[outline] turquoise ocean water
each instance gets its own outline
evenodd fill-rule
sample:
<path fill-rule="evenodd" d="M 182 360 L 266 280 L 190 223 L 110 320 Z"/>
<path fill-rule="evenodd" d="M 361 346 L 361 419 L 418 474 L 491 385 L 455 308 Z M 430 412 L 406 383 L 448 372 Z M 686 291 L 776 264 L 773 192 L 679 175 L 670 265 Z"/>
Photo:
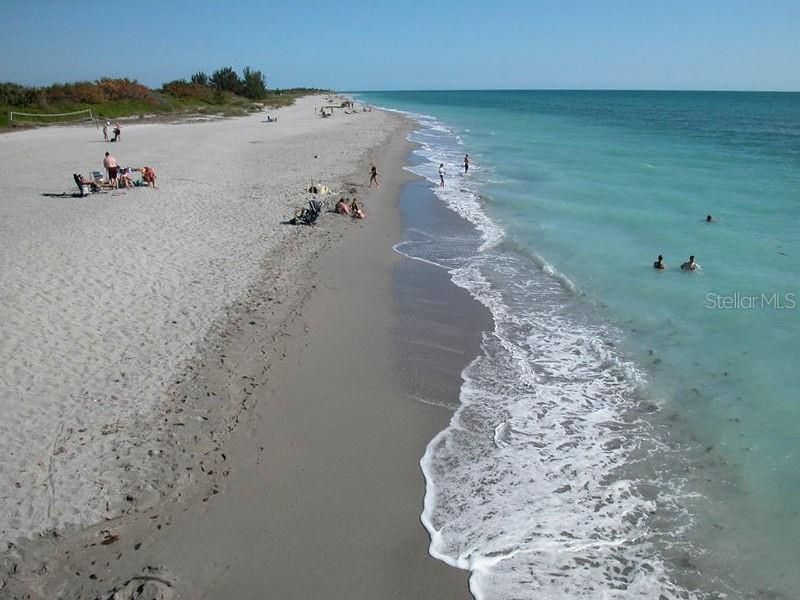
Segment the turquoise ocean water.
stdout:
<path fill-rule="evenodd" d="M 432 198 L 464 217 L 464 231 L 407 231 L 400 253 L 439 265 L 493 313 L 495 330 L 484 333 L 482 354 L 465 369 L 460 408 L 448 428 L 432 441 L 422 462 L 427 484 L 423 521 L 431 534 L 431 554 L 472 572 L 471 589 L 477 598 L 800 598 L 800 282 L 800 94 L 773 93 L 570 91 L 356 93 L 360 100 L 409 114 L 419 124 L 411 138 L 420 145 L 409 169 L 431 181 Z M 694 254 L 702 269 L 688 274 L 678 267 Z M 446 165 L 445 188 L 437 188 L 439 163 Z M 651 267 L 661 253 L 668 267 L 661 273 Z M 463 175 L 464 153 L 471 157 L 470 173 Z"/>

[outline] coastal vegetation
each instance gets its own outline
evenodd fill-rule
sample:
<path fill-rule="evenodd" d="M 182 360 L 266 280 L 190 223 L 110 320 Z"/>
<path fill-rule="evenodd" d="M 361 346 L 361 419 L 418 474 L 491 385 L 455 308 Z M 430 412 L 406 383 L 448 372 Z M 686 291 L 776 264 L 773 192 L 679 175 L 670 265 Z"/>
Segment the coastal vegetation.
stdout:
<path fill-rule="evenodd" d="M 0 83 L 0 128 L 7 128 L 13 124 L 9 119 L 10 111 L 38 114 L 65 113 L 90 109 L 95 117 L 109 119 L 138 116 L 142 118 L 160 115 L 187 114 L 203 114 L 233 116 L 259 110 L 265 107 L 278 107 L 292 104 L 297 97 L 320 91 L 312 88 L 269 89 L 261 71 L 245 67 L 240 75 L 231 67 L 221 67 L 209 75 L 201 71 L 188 78 L 164 83 L 159 89 L 152 89 L 134 80 L 123 78 L 102 78 L 95 81 L 82 81 L 70 83 L 59 83 L 44 87 L 30 87 L 10 82 Z"/>

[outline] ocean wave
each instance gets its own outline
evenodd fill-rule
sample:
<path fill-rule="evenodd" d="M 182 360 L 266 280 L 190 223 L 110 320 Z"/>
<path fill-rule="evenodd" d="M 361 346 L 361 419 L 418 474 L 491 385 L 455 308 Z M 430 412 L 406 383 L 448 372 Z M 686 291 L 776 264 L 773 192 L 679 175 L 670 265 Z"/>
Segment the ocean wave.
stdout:
<path fill-rule="evenodd" d="M 650 598 L 682 599 L 695 597 L 670 579 L 668 566 L 659 557 L 649 519 L 664 508 L 678 516 L 683 496 L 677 483 L 659 482 L 669 493 L 654 497 L 639 492 L 653 482 L 625 473 L 633 455 L 658 444 L 650 437 L 647 423 L 636 417 L 645 380 L 638 368 L 615 352 L 615 331 L 569 311 L 579 293 L 573 282 L 537 253 L 517 246 L 485 212 L 480 179 L 448 175 L 445 188 L 438 187 L 438 164 L 443 163 L 448 174 L 460 173 L 464 145 L 443 127 L 432 128 L 427 121 L 417 121 L 429 131 L 413 133 L 408 137 L 419 145 L 414 154 L 427 160 L 406 169 L 430 181 L 435 194 L 446 206 L 473 226 L 481 242 L 474 253 L 439 261 L 436 248 L 450 248 L 452 244 L 421 232 L 409 232 L 409 239 L 395 247 L 400 254 L 447 269 L 453 282 L 486 306 L 494 319 L 494 329 L 483 336 L 481 354 L 464 370 L 459 406 L 447 427 L 430 442 L 420 463 L 427 482 L 422 520 L 431 537 L 430 554 L 452 565 L 472 572 L 470 587 L 476 598 Z"/>

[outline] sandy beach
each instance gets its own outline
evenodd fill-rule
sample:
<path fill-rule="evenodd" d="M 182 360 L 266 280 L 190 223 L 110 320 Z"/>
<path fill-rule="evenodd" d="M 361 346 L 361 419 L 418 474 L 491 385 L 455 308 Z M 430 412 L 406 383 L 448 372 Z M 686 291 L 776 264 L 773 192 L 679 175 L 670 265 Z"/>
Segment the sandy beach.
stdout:
<path fill-rule="evenodd" d="M 418 463 L 428 441 L 446 424 L 450 411 L 411 398 L 397 373 L 396 243 L 402 233 L 395 199 L 409 176 L 401 169 L 409 150 L 404 119 L 378 110 L 320 120 L 313 110 L 323 99 L 309 96 L 276 112 L 277 123 L 263 123 L 264 114 L 208 123 L 128 125 L 118 144 L 106 144 L 92 127 L 60 127 L 0 135 L 3 291 L 0 297 L 0 408 L 4 414 L 0 471 L 0 540 L 7 549 L 0 562 L 0 592 L 11 598 L 139 597 L 131 592 L 146 582 L 155 598 L 262 598 L 265 594 L 290 598 L 469 597 L 465 574 L 427 556 L 427 535 L 419 522 L 424 485 Z M 98 170 L 107 149 L 125 166 L 156 166 L 160 189 L 133 189 L 82 198 L 43 196 L 72 190 L 71 173 Z M 358 223 L 326 211 L 314 228 L 282 224 L 307 200 L 311 181 L 365 201 L 368 218 Z M 457 360 L 438 379 L 453 405 L 461 366 Z M 381 189 L 367 189 L 369 163 L 375 161 L 381 175 Z M 456 351 L 469 361 L 469 348 Z"/>

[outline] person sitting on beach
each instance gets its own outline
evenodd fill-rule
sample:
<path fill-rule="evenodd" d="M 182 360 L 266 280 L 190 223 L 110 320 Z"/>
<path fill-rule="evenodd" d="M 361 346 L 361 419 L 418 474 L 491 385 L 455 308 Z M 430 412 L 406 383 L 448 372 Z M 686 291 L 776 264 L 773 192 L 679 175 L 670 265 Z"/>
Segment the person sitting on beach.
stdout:
<path fill-rule="evenodd" d="M 349 216 L 351 215 L 351 209 L 347 202 L 345 198 L 340 198 L 340 200 L 336 203 L 335 208 L 336 213 Z"/>
<path fill-rule="evenodd" d="M 85 177 L 81 174 L 77 174 L 78 183 L 84 186 L 88 186 L 92 192 L 99 192 L 101 188 L 100 187 L 97 182 L 94 181 Z"/>
<path fill-rule="evenodd" d="M 149 187 L 151 184 L 154 189 L 156 188 L 156 183 L 157 175 L 155 171 L 152 167 L 146 166 L 142 168 L 142 179 Z"/>
<path fill-rule="evenodd" d="M 350 206 L 351 213 L 353 219 L 363 219 L 367 216 L 360 206 L 355 198 L 354 198 Z"/>
<path fill-rule="evenodd" d="M 693 272 L 697 270 L 697 265 L 694 255 L 691 255 L 688 261 L 684 262 L 681 266 L 681 270 Z"/>
<path fill-rule="evenodd" d="M 657 261 L 653 262 L 653 267 L 658 270 L 663 270 L 666 268 L 665 265 L 663 261 L 663 257 L 662 255 L 658 255 Z"/>
<path fill-rule="evenodd" d="M 132 169 L 128 168 L 122 168 L 118 176 L 118 184 L 119 188 L 123 188 L 130 189 L 134 187 L 133 180 L 131 174 Z"/>

